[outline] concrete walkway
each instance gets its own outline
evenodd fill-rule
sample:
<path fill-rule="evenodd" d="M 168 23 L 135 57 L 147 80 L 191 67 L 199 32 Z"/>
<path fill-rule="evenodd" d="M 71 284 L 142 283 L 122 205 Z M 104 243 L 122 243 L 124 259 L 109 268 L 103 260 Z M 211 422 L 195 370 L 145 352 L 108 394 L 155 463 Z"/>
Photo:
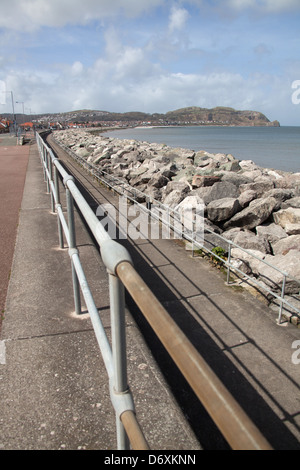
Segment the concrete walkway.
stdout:
<path fill-rule="evenodd" d="M 0 241 L 0 257 L 1 261 L 0 272 L 0 317 L 4 311 L 6 297 L 15 245 L 20 209 L 22 200 L 30 147 L 28 146 L 17 146 L 17 138 L 6 134 L 1 134 L 0 137 Z M 0 332 L 1 330 L 1 317 L 0 319 Z"/>
<path fill-rule="evenodd" d="M 115 416 L 110 400 L 107 376 L 88 314 L 84 314 L 79 317 L 74 314 L 70 261 L 67 251 L 58 248 L 57 219 L 52 213 L 36 145 L 18 148 L 12 147 L 6 148 L 6 155 L 19 151 L 24 156 L 30 147 L 30 153 L 13 262 L 6 302 L 0 345 L 0 449 L 38 450 L 75 449 L 94 449 L 109 450 L 116 449 Z M 133 393 L 139 420 L 152 449 L 200 449 L 199 444 L 174 400 L 162 375 L 158 369 L 133 320 L 128 313 L 126 321 L 127 327 L 129 383 Z M 108 335 L 110 335 L 107 276 L 98 254 L 82 224 L 77 220 L 79 228 L 77 234 L 80 256 L 97 305 Z M 7 172 L 6 177 L 13 187 L 14 177 Z"/>

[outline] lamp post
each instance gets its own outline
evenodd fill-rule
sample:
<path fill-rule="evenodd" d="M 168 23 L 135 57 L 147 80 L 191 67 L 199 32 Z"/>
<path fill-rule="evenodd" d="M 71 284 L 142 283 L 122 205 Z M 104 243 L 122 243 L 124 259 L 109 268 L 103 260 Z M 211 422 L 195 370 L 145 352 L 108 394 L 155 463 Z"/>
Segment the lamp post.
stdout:
<path fill-rule="evenodd" d="M 16 103 L 21 104 L 22 104 L 23 110 L 23 125 L 25 122 L 25 117 L 24 106 L 24 102 L 22 101 L 23 102 L 17 101 L 16 102 Z"/>

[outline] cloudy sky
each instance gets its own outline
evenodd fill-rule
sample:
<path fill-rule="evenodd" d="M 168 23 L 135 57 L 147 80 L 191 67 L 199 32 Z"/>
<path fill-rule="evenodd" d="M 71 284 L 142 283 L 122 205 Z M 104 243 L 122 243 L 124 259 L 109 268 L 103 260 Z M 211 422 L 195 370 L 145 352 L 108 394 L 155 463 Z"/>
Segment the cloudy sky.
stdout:
<path fill-rule="evenodd" d="M 300 0 L 50 0 L 0 0 L 0 113 L 11 112 L 11 90 L 15 101 L 24 102 L 26 113 L 60 112 L 81 109 L 94 109 L 118 112 L 132 111 L 165 112 L 187 106 L 213 107 L 218 106 L 229 106 L 237 109 L 262 111 L 271 120 L 278 119 L 282 125 L 300 125 L 300 56 Z M 22 113 L 22 104 L 15 103 L 15 111 Z"/>

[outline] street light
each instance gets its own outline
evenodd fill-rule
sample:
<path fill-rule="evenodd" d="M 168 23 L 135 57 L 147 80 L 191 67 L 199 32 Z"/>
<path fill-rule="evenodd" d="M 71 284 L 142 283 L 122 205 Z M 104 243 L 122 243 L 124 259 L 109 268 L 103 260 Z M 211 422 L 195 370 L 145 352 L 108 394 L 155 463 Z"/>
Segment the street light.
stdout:
<path fill-rule="evenodd" d="M 22 101 L 23 102 L 17 101 L 16 102 L 16 103 L 21 104 L 22 104 L 23 110 L 23 125 L 25 122 L 25 117 L 24 106 L 24 102 Z"/>

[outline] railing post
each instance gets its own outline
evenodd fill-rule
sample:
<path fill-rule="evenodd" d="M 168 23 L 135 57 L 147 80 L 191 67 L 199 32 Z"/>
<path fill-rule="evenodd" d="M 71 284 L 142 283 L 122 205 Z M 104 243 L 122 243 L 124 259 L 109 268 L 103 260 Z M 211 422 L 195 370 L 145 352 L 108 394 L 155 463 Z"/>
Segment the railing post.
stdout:
<path fill-rule="evenodd" d="M 59 183 L 58 172 L 56 167 L 54 164 L 54 178 L 55 194 L 56 202 L 57 206 L 61 206 L 60 198 Z M 63 231 L 62 226 L 58 212 L 57 212 L 58 232 L 60 248 L 64 248 L 64 246 Z"/>
<path fill-rule="evenodd" d="M 72 195 L 66 185 L 66 190 L 67 210 L 68 214 L 69 236 L 69 246 L 70 250 L 75 249 L 77 252 L 76 245 L 75 222 L 74 219 L 74 204 Z M 76 314 L 81 314 L 81 309 L 80 288 L 79 283 L 75 268 L 71 257 L 72 276 L 73 282 L 74 301 Z M 73 177 L 69 177 L 68 180 L 71 179 L 73 180 Z M 65 185 L 67 181 L 64 181 Z"/>
<path fill-rule="evenodd" d="M 49 173 L 50 183 L 53 182 L 53 168 L 52 159 L 50 153 L 48 154 L 49 168 Z M 51 209 L 54 214 L 55 212 L 55 198 L 53 193 L 50 188 L 51 205 Z M 50 187 L 51 189 L 51 186 Z"/>
<path fill-rule="evenodd" d="M 114 393 L 118 394 L 122 394 L 128 391 L 127 376 L 126 342 L 125 325 L 125 305 L 124 288 L 120 280 L 113 274 L 109 271 L 110 312 L 111 316 L 112 342 L 113 367 L 114 371 L 113 382 Z M 130 447 L 128 438 L 124 427 L 119 416 L 116 416 L 117 442 L 118 446 L 118 450 L 128 450 Z"/>
<path fill-rule="evenodd" d="M 228 264 L 227 269 L 228 267 L 227 272 L 227 283 L 229 286 L 230 276 L 230 271 L 231 255 L 231 243 L 229 243 L 228 250 L 228 257 L 227 262 Z"/>
<path fill-rule="evenodd" d="M 286 277 L 286 274 L 284 274 L 282 287 L 281 296 L 280 306 L 279 311 L 279 315 L 277 321 L 277 322 L 280 326 L 281 323 L 282 313 L 283 306 L 283 302 L 285 293 Z"/>

